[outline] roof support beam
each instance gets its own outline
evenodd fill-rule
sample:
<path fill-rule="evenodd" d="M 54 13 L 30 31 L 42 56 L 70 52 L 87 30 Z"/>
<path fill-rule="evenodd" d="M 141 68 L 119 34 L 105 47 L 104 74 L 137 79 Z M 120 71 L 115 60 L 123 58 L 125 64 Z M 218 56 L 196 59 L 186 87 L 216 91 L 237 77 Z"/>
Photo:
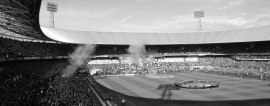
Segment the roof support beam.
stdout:
<path fill-rule="evenodd" d="M 11 0 L 14 2 L 24 8 L 29 11 L 29 8 L 25 7 L 24 5 L 20 3 L 16 0 Z"/>
<path fill-rule="evenodd" d="M 24 23 L 21 23 L 25 21 L 16 20 L 15 18 L 15 20 L 11 20 L 6 18 L 3 18 L 9 21 L 10 23 L 15 22 L 19 23 L 20 24 L 24 25 L 28 27 L 33 27 L 30 25 L 28 25 Z M 3 23 L 7 23 L 8 22 L 4 22 L 0 21 Z M 30 23 L 28 22 L 26 22 L 26 23 Z"/>
<path fill-rule="evenodd" d="M 3 11 L 6 13 L 28 13 L 30 12 L 24 11 Z"/>
<path fill-rule="evenodd" d="M 31 20 L 33 19 L 31 19 L 27 16 L 24 14 L 20 14 L 27 18 Z"/>
<path fill-rule="evenodd" d="M 0 4 L 1 9 L 2 8 L 6 8 L 20 11 L 28 11 L 28 10 L 21 9 L 12 7 L 11 6 L 7 6 Z M 31 12 L 27 12 L 29 13 Z"/>
<path fill-rule="evenodd" d="M 12 13 L 21 13 L 22 16 L 23 14 L 23 16 L 28 18 L 29 20 L 30 18 L 24 14 L 25 13 L 31 13 L 29 12 L 31 11 L 27 10 L 16 8 L 9 6 L 5 6 L 7 5 L 0 4 L 0 8 L 9 9 L 16 11 Z M 32 18 L 31 20 L 33 21 Z M 0 1 L 0 3 L 1 3 L 1 2 Z M 2 1 L 2 3 L 3 3 L 3 2 Z M 9 12 L 9 11 L 8 10 L 8 12 Z"/>
<path fill-rule="evenodd" d="M 13 16 L 15 15 L 9 15 L 8 13 L 8 16 L 13 18 L 16 19 L 12 21 L 15 21 L 20 22 L 21 21 L 29 23 L 34 22 L 33 20 L 24 19 L 19 17 Z"/>

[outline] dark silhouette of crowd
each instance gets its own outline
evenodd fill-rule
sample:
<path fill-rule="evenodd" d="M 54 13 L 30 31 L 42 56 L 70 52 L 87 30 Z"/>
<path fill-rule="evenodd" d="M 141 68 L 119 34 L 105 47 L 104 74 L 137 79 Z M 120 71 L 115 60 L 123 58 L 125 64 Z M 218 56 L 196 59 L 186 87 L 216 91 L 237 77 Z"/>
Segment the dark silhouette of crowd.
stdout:
<path fill-rule="evenodd" d="M 66 60 L 30 60 L 26 61 L 21 61 L 5 62 L 1 62 L 0 67 L 1 68 L 0 75 L 0 80 L 1 84 L 0 91 L 0 105 L 3 106 L 29 106 L 31 103 L 34 96 L 41 88 L 45 87 L 46 80 L 52 76 L 61 73 L 62 71 L 67 65 L 68 64 Z"/>
<path fill-rule="evenodd" d="M 251 59 L 255 60 L 255 59 L 259 60 L 270 59 L 270 56 L 268 55 L 235 55 L 237 56 L 233 56 L 233 58 L 241 60 L 253 60 Z"/>
<path fill-rule="evenodd" d="M 210 53 L 208 54 L 221 53 L 232 53 L 231 56 L 223 57 L 222 56 L 218 57 L 213 56 L 211 57 L 202 57 L 188 58 L 193 59 L 199 59 L 195 61 L 186 61 L 185 57 L 152 57 L 155 59 L 149 60 L 145 59 L 142 64 L 131 63 L 131 64 L 122 63 L 118 58 L 110 58 L 111 55 L 129 56 L 127 50 L 129 45 L 98 45 L 95 49 L 94 55 L 109 55 L 108 59 L 96 59 L 92 61 L 91 69 L 102 69 L 103 71 L 98 74 L 108 75 L 131 74 L 143 74 L 177 72 L 195 72 L 212 73 L 222 75 L 235 75 L 239 77 L 257 77 L 262 80 L 267 80 L 270 72 L 270 62 L 266 59 L 270 59 L 268 53 L 270 49 L 268 40 L 261 42 L 239 43 L 215 44 L 185 45 L 146 45 L 145 50 L 150 54 L 157 54 L 162 55 L 171 54 Z M 44 106 L 51 105 L 55 106 L 60 105 L 76 105 L 81 106 L 98 105 L 91 91 L 84 80 L 76 77 L 60 77 L 61 72 L 64 70 L 69 63 L 68 60 L 60 59 L 37 60 L 3 61 L 0 64 L 0 106 L 17 106 L 42 105 Z M 25 41 L 21 41 L 0 37 L 0 58 L 29 57 L 63 56 L 66 56 L 74 50 L 79 44 L 51 43 Z M 234 55 L 237 53 L 267 53 L 263 55 Z M 36 100 L 39 102 L 35 105 Z M 35 98 L 40 98 L 39 101 Z M 196 68 L 199 66 L 203 68 Z"/>
<path fill-rule="evenodd" d="M 34 42 L 26 41 L 21 41 L 0 37 L 0 57 L 36 57 L 55 56 L 66 56 L 69 54 L 67 53 L 72 53 L 72 51 L 76 45 L 72 44 L 67 44 L 49 43 Z"/>
<path fill-rule="evenodd" d="M 270 42 L 268 41 L 260 41 L 256 42 L 243 42 L 225 43 L 205 44 L 179 44 L 169 45 L 171 44 L 165 45 L 145 45 L 145 49 L 148 53 L 161 54 L 159 53 L 165 54 L 163 53 L 176 54 L 189 54 L 208 53 L 212 54 L 217 53 L 226 54 L 245 53 L 270 53 L 270 47 L 267 45 L 270 45 Z M 105 55 L 124 54 L 128 54 L 128 45 L 98 45 L 96 51 L 98 51 L 94 54 L 101 55 Z"/>
<path fill-rule="evenodd" d="M 176 45 L 145 45 L 145 49 L 147 53 L 152 54 L 192 54 L 207 53 L 211 54 L 220 53 L 230 54 L 243 53 L 269 53 L 270 47 L 269 48 L 270 42 L 268 41 L 261 41 L 259 42 L 245 42 L 239 43 L 207 44 L 198 44 L 180 45 L 174 44 Z M 17 40 L 0 37 L 0 57 L 33 57 L 56 56 L 66 56 L 69 54 L 67 53 L 72 53 L 74 49 L 79 45 L 77 44 L 55 43 L 34 42 L 32 41 L 19 41 Z M 95 49 L 94 55 L 119 55 L 128 54 L 128 51 L 129 45 L 97 45 Z M 258 55 L 259 56 L 251 56 L 247 57 L 240 56 L 243 58 L 261 58 L 265 59 L 270 57 L 267 55 L 262 56 Z"/>
<path fill-rule="evenodd" d="M 56 106 L 79 106 L 97 106 L 97 100 L 94 99 L 94 95 L 92 91 L 89 86 L 88 87 L 84 79 L 82 79 L 74 77 L 65 77 L 57 76 L 53 81 L 47 92 L 46 96 L 43 98 L 42 99 L 39 103 L 40 106 L 49 106 L 47 105 Z"/>

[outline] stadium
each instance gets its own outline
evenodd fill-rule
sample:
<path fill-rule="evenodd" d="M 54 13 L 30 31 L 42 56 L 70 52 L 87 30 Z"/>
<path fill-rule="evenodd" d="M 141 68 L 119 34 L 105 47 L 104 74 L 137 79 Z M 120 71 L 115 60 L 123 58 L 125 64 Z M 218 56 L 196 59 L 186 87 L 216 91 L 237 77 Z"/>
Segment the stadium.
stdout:
<path fill-rule="evenodd" d="M 163 28 L 151 27 L 137 27 L 132 26 L 132 30 L 122 30 L 121 24 L 140 14 L 147 15 L 142 13 L 149 9 L 152 17 L 158 17 L 155 13 L 163 12 L 158 9 L 150 11 L 155 5 L 143 7 L 138 4 L 154 3 L 155 0 L 146 0 L 131 2 L 122 6 L 126 1 L 119 0 L 121 5 L 117 4 L 96 1 L 78 0 L 71 1 L 55 0 L 0 0 L 0 7 L 0 101 L 0 106 L 270 106 L 270 25 L 266 21 L 258 20 L 264 25 L 233 28 L 233 21 L 229 21 L 228 27 L 219 29 L 203 31 L 202 25 L 212 23 L 213 28 L 220 28 L 221 24 L 217 24 L 203 20 L 205 11 L 194 11 L 195 31 L 172 31 L 173 28 L 165 28 L 171 21 L 162 21 Z M 93 23 L 108 16 L 113 21 L 113 13 L 118 17 L 129 12 L 120 11 L 128 7 L 132 7 L 136 11 L 122 20 L 113 23 L 106 28 L 102 26 L 102 22 L 93 25 L 94 29 L 84 30 L 77 30 L 85 28 L 83 24 L 71 27 L 77 23 L 65 20 L 75 16 L 77 21 L 83 20 L 85 24 Z M 100 8 L 100 4 L 107 6 L 116 5 L 117 7 L 106 12 L 92 16 L 92 21 L 87 23 L 82 17 L 90 18 L 85 13 L 78 15 L 77 10 L 68 6 L 80 3 L 83 11 L 94 13 L 103 9 L 86 10 L 90 7 Z M 244 1 L 224 0 L 227 4 L 226 13 L 229 19 L 229 8 L 232 15 L 234 6 L 240 5 Z M 181 5 L 186 0 L 172 0 L 172 4 L 168 2 L 158 4 L 167 5 L 171 7 Z M 180 16 L 180 23 L 187 28 L 189 24 L 182 24 L 191 20 L 183 20 Z M 133 22 L 146 24 L 141 17 Z M 154 25 L 161 23 L 161 19 L 155 19 Z M 71 16 L 69 17 L 59 18 L 63 14 Z M 216 3 L 223 0 L 212 0 Z M 101 20 L 106 24 L 110 21 Z M 260 13 L 259 18 L 265 16 Z M 247 22 L 255 22 L 251 19 Z M 50 24 L 44 25 L 44 21 Z M 261 4 L 270 3 L 266 1 Z M 136 27 L 140 31 L 135 31 Z M 115 13 L 119 10 L 120 14 Z M 176 1 L 181 3 L 177 5 Z"/>

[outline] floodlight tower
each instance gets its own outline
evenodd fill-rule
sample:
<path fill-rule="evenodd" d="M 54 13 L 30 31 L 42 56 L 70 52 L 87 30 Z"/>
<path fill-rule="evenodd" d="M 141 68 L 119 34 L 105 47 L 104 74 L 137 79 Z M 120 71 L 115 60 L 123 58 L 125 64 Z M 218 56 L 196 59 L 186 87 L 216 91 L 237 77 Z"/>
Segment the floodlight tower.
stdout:
<path fill-rule="evenodd" d="M 50 16 L 49 23 L 49 27 L 54 28 L 54 12 L 57 12 L 57 4 L 56 4 L 52 2 L 48 2 L 47 5 L 47 11 L 50 11 Z"/>
<path fill-rule="evenodd" d="M 194 17 L 197 18 L 198 18 L 198 31 L 202 31 L 201 17 L 204 17 L 204 11 L 194 11 Z"/>

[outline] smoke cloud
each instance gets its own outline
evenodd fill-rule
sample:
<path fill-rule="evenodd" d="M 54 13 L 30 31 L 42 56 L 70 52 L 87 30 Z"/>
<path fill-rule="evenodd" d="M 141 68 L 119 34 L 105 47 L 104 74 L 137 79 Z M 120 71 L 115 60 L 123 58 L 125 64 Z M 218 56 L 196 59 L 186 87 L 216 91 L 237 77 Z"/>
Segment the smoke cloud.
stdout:
<path fill-rule="evenodd" d="M 69 76 L 73 75 L 76 70 L 85 63 L 86 59 L 88 59 L 94 51 L 96 46 L 97 45 L 92 45 L 88 44 L 86 45 L 81 45 L 77 47 L 75 51 L 71 54 L 69 54 L 69 59 L 70 65 L 66 67 L 67 68 L 63 71 L 62 75 L 65 76 Z"/>
<path fill-rule="evenodd" d="M 143 43 L 135 45 L 130 45 L 128 49 L 128 53 L 130 53 L 132 58 L 132 63 L 136 63 L 141 66 L 143 65 L 142 61 L 142 57 L 143 59 L 147 53 L 147 51 L 145 49 L 145 44 Z"/>

